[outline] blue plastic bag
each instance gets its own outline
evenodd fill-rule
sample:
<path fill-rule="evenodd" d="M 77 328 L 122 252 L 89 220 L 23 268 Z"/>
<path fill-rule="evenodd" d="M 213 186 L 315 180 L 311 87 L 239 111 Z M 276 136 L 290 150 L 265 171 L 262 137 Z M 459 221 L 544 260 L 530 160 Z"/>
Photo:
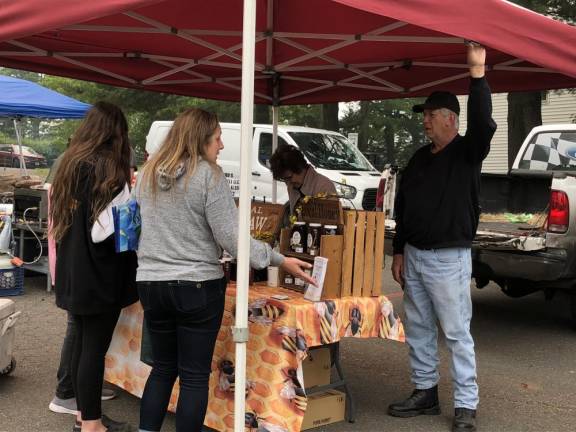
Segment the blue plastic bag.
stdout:
<path fill-rule="evenodd" d="M 116 252 L 135 251 L 138 249 L 139 239 L 141 231 L 141 219 L 139 205 L 135 199 L 131 199 L 127 203 L 112 207 L 114 227 L 115 247 Z"/>

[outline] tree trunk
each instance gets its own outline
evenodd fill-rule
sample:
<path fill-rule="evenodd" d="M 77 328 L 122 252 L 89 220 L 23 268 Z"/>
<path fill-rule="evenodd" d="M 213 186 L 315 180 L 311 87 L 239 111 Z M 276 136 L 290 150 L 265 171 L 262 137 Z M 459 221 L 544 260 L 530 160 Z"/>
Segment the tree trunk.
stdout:
<path fill-rule="evenodd" d="M 272 124 L 270 109 L 269 105 L 255 104 L 254 107 L 254 123 L 261 124 Z"/>
<path fill-rule="evenodd" d="M 542 124 L 541 104 L 541 92 L 516 92 L 508 94 L 508 166 L 510 170 L 523 141 L 534 126 L 538 126 Z"/>
<path fill-rule="evenodd" d="M 40 137 L 40 119 L 31 119 L 31 138 L 35 139 L 39 139 Z"/>
<path fill-rule="evenodd" d="M 360 119 L 358 141 L 358 148 L 362 151 L 366 151 L 368 146 L 369 132 L 370 125 L 369 120 L 369 114 L 371 106 L 371 101 L 360 101 Z"/>
<path fill-rule="evenodd" d="M 332 103 L 330 104 L 322 104 L 322 128 L 333 131 L 339 131 L 339 123 L 338 114 L 339 110 L 338 103 Z"/>
<path fill-rule="evenodd" d="M 384 137 L 386 152 L 386 162 L 393 165 L 397 165 L 397 159 L 398 153 L 396 149 L 395 138 L 395 129 L 391 126 L 386 126 L 384 132 Z"/>

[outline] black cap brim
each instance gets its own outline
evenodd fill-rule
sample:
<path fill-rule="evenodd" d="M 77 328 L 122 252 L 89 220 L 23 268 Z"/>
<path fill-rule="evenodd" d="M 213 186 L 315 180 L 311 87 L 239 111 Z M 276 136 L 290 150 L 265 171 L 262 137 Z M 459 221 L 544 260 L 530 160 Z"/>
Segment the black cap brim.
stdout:
<path fill-rule="evenodd" d="M 442 108 L 440 107 L 435 105 L 429 104 L 424 103 L 424 104 L 415 105 L 412 107 L 412 111 L 416 113 L 421 113 L 426 109 L 434 110 L 437 109 Z"/>

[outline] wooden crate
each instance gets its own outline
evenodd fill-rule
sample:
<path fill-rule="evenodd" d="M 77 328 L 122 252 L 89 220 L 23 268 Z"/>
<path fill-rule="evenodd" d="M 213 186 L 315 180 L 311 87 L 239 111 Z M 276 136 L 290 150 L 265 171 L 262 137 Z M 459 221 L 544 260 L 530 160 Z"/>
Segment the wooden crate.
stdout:
<path fill-rule="evenodd" d="M 327 272 L 322 293 L 322 299 L 340 298 L 341 294 L 341 280 L 343 240 L 343 235 L 332 235 L 328 236 L 321 236 L 320 249 L 319 255 L 328 258 L 328 265 Z M 292 252 L 289 248 L 290 232 L 290 228 L 285 228 L 281 230 L 280 243 L 280 250 L 283 255 L 288 256 L 295 257 L 313 264 L 314 257 L 310 255 Z M 300 286 L 292 284 L 285 284 L 284 279 L 286 274 L 281 268 L 279 274 L 280 286 L 303 293 L 305 286 Z"/>
<path fill-rule="evenodd" d="M 329 236 L 321 236 L 320 251 L 319 255 L 328 258 L 328 268 L 323 291 L 322 298 L 326 299 L 350 296 L 377 296 L 381 294 L 382 269 L 384 262 L 384 250 L 385 216 L 383 212 L 358 211 L 347 211 L 343 212 L 338 201 L 323 200 L 316 203 L 312 202 L 303 207 L 301 216 L 304 221 L 338 225 L 339 235 Z M 286 228 L 281 231 L 280 242 L 280 250 L 283 255 L 296 257 L 313 264 L 314 257 L 306 254 L 293 253 L 290 249 L 290 229 Z M 304 286 L 289 285 L 284 283 L 285 272 L 280 270 L 280 285 L 286 288 L 304 292 Z"/>
<path fill-rule="evenodd" d="M 346 211 L 344 217 L 344 245 L 342 263 L 342 296 L 376 296 L 381 294 L 381 287 L 382 269 L 384 262 L 384 243 L 385 219 L 384 212 Z"/>

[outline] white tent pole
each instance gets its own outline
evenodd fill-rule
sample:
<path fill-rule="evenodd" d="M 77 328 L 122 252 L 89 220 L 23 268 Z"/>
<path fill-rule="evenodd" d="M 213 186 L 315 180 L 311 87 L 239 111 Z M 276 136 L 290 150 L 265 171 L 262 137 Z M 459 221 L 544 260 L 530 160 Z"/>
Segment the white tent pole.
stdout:
<path fill-rule="evenodd" d="M 277 105 L 273 105 L 272 109 L 273 125 L 272 153 L 273 155 L 276 150 L 278 146 L 278 128 L 279 112 L 279 108 Z M 273 178 L 272 187 L 272 203 L 277 203 L 277 181 Z"/>
<path fill-rule="evenodd" d="M 242 76 L 241 105 L 241 144 L 240 167 L 239 235 L 238 240 L 236 310 L 235 326 L 233 330 L 233 337 L 236 344 L 235 367 L 234 432 L 245 432 L 245 397 L 246 369 L 246 343 L 248 339 L 248 300 L 249 278 L 250 224 L 251 163 L 254 98 L 255 37 L 256 11 L 256 0 L 244 0 L 243 23 Z"/>
<path fill-rule="evenodd" d="M 22 145 L 21 136 L 18 123 L 21 120 L 13 119 L 14 126 L 17 139 L 17 141 L 19 149 L 20 169 L 20 173 L 22 173 L 22 169 L 24 172 L 24 176 L 28 176 L 24 158 L 23 156 Z"/>

